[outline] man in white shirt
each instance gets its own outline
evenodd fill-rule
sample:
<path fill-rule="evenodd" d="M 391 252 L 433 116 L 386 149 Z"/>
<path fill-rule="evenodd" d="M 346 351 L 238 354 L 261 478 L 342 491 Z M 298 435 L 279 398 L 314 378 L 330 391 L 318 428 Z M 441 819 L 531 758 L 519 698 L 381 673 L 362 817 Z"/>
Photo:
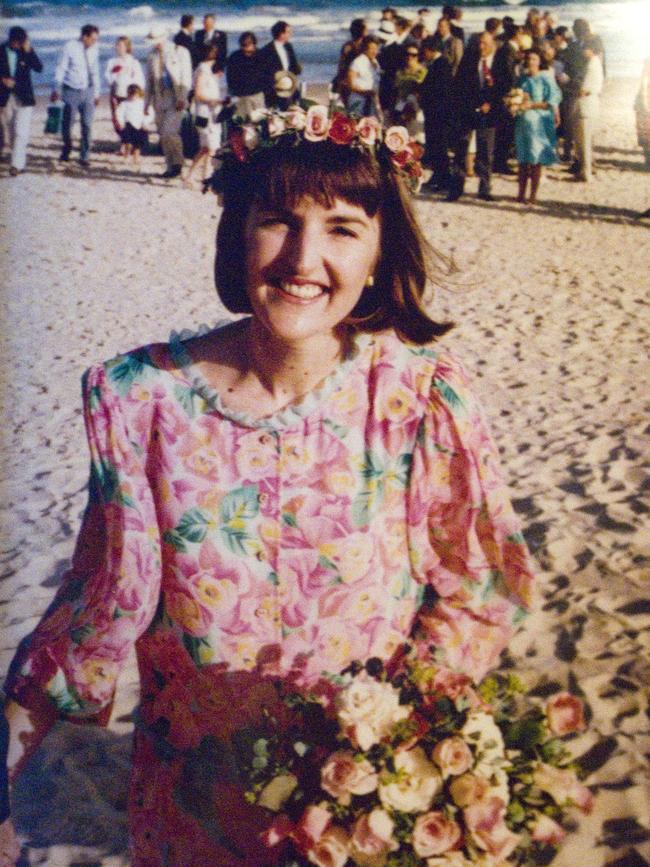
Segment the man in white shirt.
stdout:
<path fill-rule="evenodd" d="M 100 30 L 94 25 L 87 24 L 82 27 L 79 39 L 67 42 L 64 46 L 55 71 L 55 86 L 51 96 L 51 102 L 57 102 L 60 94 L 64 104 L 62 124 L 63 147 L 60 158 L 64 162 L 68 161 L 72 147 L 71 130 L 75 114 L 79 113 L 81 127 L 80 164 L 86 168 L 90 164 L 88 158 L 91 144 L 92 124 L 95 109 L 99 101 L 100 85 L 100 76 L 97 44 Z"/>
<path fill-rule="evenodd" d="M 158 26 L 153 26 L 147 38 L 153 45 L 146 62 L 145 85 L 145 113 L 150 105 L 154 108 L 161 146 L 166 162 L 166 169 L 162 176 L 167 179 L 178 177 L 181 173 L 184 159 L 181 135 L 180 136 L 183 113 L 188 103 L 188 95 L 192 85 L 192 65 L 190 53 L 186 47 L 168 42 L 166 30 Z"/>
<path fill-rule="evenodd" d="M 279 98 L 275 90 L 275 73 L 281 71 L 290 72 L 298 78 L 302 70 L 290 41 L 292 34 L 292 27 L 285 21 L 277 21 L 271 29 L 272 40 L 260 50 L 258 57 L 260 71 L 264 85 L 265 105 L 285 109 L 295 100 L 297 93 L 293 94 L 288 98 Z"/>

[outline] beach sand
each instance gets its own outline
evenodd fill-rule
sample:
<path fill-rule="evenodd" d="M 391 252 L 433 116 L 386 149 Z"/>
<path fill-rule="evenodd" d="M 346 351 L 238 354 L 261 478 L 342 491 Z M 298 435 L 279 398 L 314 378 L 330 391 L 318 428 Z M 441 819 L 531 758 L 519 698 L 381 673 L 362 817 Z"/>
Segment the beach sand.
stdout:
<path fill-rule="evenodd" d="M 469 366 L 494 430 L 515 504 L 536 562 L 541 597 L 537 609 L 509 650 L 508 659 L 540 696 L 560 686 L 583 690 L 592 713 L 591 731 L 572 745 L 590 769 L 596 804 L 553 863 L 559 867 L 635 867 L 650 863 L 650 801 L 645 767 L 650 749 L 647 711 L 650 547 L 648 466 L 650 390 L 650 221 L 636 218 L 650 206 L 650 178 L 636 144 L 632 107 L 635 81 L 609 81 L 596 146 L 597 176 L 591 185 L 573 183 L 564 165 L 551 168 L 542 181 L 539 207 L 529 209 L 514 203 L 516 179 L 496 177 L 493 204 L 476 199 L 477 181 L 468 180 L 468 195 L 458 203 L 420 197 L 416 207 L 428 238 L 461 269 L 450 288 L 437 294 L 434 311 L 458 324 L 446 341 Z M 35 626 L 69 561 L 84 501 L 88 461 L 81 418 L 79 379 L 87 365 L 143 343 L 166 339 L 171 330 L 211 323 L 223 317 L 211 279 L 218 210 L 215 199 L 153 176 L 164 168 L 160 157 L 147 157 L 138 171 L 118 158 L 105 105 L 95 125 L 97 144 L 90 169 L 57 163 L 60 141 L 42 134 L 45 106 L 38 106 L 27 173 L 10 179 L 6 162 L 0 168 L 0 274 L 3 324 L 1 477 L 0 673 L 4 674 L 19 640 Z M 131 710 L 137 693 L 137 674 L 131 665 L 124 674 L 109 731 L 59 725 L 15 788 L 14 813 L 24 846 L 24 863 L 56 865 L 128 865 L 125 808 Z"/>

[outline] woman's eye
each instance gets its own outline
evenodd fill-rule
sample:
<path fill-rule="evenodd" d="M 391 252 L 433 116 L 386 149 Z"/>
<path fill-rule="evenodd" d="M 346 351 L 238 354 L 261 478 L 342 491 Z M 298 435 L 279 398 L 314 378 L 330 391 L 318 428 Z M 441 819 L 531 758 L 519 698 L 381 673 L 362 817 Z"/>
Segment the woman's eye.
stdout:
<path fill-rule="evenodd" d="M 358 236 L 354 231 L 344 226 L 336 226 L 333 230 L 334 234 L 345 237 L 357 238 Z"/>

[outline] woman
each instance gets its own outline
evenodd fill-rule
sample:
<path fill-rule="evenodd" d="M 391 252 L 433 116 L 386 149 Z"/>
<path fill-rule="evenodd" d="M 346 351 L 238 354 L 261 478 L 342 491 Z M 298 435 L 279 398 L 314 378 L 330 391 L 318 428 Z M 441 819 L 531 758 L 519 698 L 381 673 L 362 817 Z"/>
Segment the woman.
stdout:
<path fill-rule="evenodd" d="M 199 136 L 199 149 L 184 180 L 186 186 L 191 186 L 193 174 L 199 167 L 205 176 L 213 156 L 221 145 L 222 125 L 219 116 L 224 106 L 228 101 L 226 80 L 223 70 L 217 66 L 219 51 L 217 44 L 210 43 L 204 51 L 204 59 L 199 64 L 194 72 L 193 83 L 195 121 Z"/>
<path fill-rule="evenodd" d="M 372 116 L 378 117 L 380 112 L 378 99 L 380 72 L 377 56 L 379 52 L 379 39 L 372 35 L 367 35 L 362 39 L 360 52 L 352 61 L 348 69 L 347 108 L 349 112 L 364 117 Z"/>
<path fill-rule="evenodd" d="M 461 365 L 430 342 L 450 328 L 433 321 L 423 308 L 428 256 L 401 178 L 405 143 L 394 128 L 376 142 L 377 126 L 366 119 L 356 127 L 325 121 L 327 109 L 317 106 L 299 120 L 296 108 L 282 119 L 292 128 L 255 144 L 266 120 L 236 141 L 223 167 L 223 211 L 217 235 L 216 282 L 223 304 L 244 318 L 197 337 L 144 347 L 89 370 L 84 379 L 87 432 L 93 459 L 89 502 L 71 571 L 48 614 L 17 655 L 7 685 L 13 767 L 19 766 L 56 714 L 107 720 L 117 674 L 135 641 L 140 666 L 142 699 L 134 749 L 130 805 L 134 865 L 265 865 L 281 858 L 259 842 L 269 815 L 246 803 L 231 765 L 238 733 L 259 718 L 265 678 L 286 678 L 301 689 L 323 690 L 351 660 L 393 656 L 422 615 L 423 647 L 434 647 L 438 663 L 478 677 L 495 664 L 529 601 L 530 581 L 523 541 L 500 479 L 495 451 Z"/>
<path fill-rule="evenodd" d="M 397 98 L 394 116 L 395 122 L 403 124 L 412 136 L 415 132 L 415 127 L 419 109 L 418 93 L 427 73 L 427 67 L 420 62 L 418 46 L 408 45 L 406 49 L 403 68 L 397 71 L 395 82 Z"/>
<path fill-rule="evenodd" d="M 115 43 L 115 56 L 108 61 L 105 71 L 105 77 L 109 87 L 111 112 L 114 129 L 119 133 L 116 111 L 118 105 L 126 99 L 129 85 L 134 84 L 145 90 L 144 76 L 141 64 L 132 54 L 132 44 L 130 38 L 125 36 L 119 36 Z M 123 148 L 119 151 L 123 154 Z"/>
<path fill-rule="evenodd" d="M 516 86 L 524 91 L 524 101 L 515 121 L 515 148 L 518 165 L 518 192 L 517 201 L 521 203 L 536 204 L 543 166 L 555 163 L 557 159 L 556 146 L 555 117 L 561 98 L 561 92 L 552 77 L 541 72 L 541 54 L 535 48 L 526 52 L 525 61 L 525 73 L 518 81 Z M 530 196 L 526 199 L 527 187 L 530 179 Z"/>

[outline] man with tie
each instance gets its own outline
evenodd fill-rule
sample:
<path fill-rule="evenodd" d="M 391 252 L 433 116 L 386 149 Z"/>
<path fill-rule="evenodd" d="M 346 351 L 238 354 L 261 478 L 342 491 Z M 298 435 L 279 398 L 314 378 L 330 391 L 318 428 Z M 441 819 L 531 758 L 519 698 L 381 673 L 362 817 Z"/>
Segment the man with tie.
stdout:
<path fill-rule="evenodd" d="M 264 93 L 267 107 L 279 107 L 286 108 L 288 104 L 294 100 L 296 93 L 287 98 L 279 98 L 275 88 L 275 79 L 276 73 L 281 71 L 290 72 L 295 76 L 299 76 L 302 70 L 290 41 L 292 34 L 292 29 L 287 21 L 277 21 L 271 29 L 272 41 L 268 43 L 261 49 L 259 55 L 260 67 L 264 83 Z"/>
<path fill-rule="evenodd" d="M 227 57 L 227 34 L 223 31 L 216 29 L 216 18 L 213 13 L 209 13 L 204 16 L 203 23 L 203 28 L 198 30 L 194 35 L 195 45 L 195 51 L 197 58 L 197 64 L 201 60 L 210 45 L 216 45 L 218 52 L 216 62 L 221 69 L 225 68 Z"/>
<path fill-rule="evenodd" d="M 98 59 L 98 46 L 99 30 L 96 25 L 87 24 L 82 27 L 79 39 L 67 42 L 64 46 L 55 71 L 55 87 L 51 95 L 51 102 L 57 102 L 60 94 L 64 104 L 62 124 L 63 148 L 59 159 L 64 162 L 68 162 L 72 148 L 71 129 L 75 114 L 79 113 L 81 127 L 80 164 L 87 168 L 90 164 L 88 159 L 91 143 L 92 123 L 95 109 L 99 102 L 100 78 Z"/>
<path fill-rule="evenodd" d="M 479 34 L 476 49 L 465 51 L 455 81 L 454 93 L 456 129 L 454 135 L 454 170 L 447 200 L 456 201 L 464 193 L 466 155 L 472 131 L 476 131 L 476 160 L 475 169 L 479 179 L 479 198 L 491 201 L 491 180 L 495 141 L 495 128 L 501 115 L 502 100 L 508 89 L 508 80 L 503 57 L 496 53 L 494 40 L 489 32 Z"/>
<path fill-rule="evenodd" d="M 0 46 L 0 151 L 6 140 L 11 150 L 10 176 L 16 176 L 24 170 L 26 163 L 26 153 L 29 140 L 32 111 L 35 101 L 30 72 L 41 72 L 43 67 L 41 62 L 31 45 L 26 31 L 18 26 L 10 28 L 7 41 Z"/>

